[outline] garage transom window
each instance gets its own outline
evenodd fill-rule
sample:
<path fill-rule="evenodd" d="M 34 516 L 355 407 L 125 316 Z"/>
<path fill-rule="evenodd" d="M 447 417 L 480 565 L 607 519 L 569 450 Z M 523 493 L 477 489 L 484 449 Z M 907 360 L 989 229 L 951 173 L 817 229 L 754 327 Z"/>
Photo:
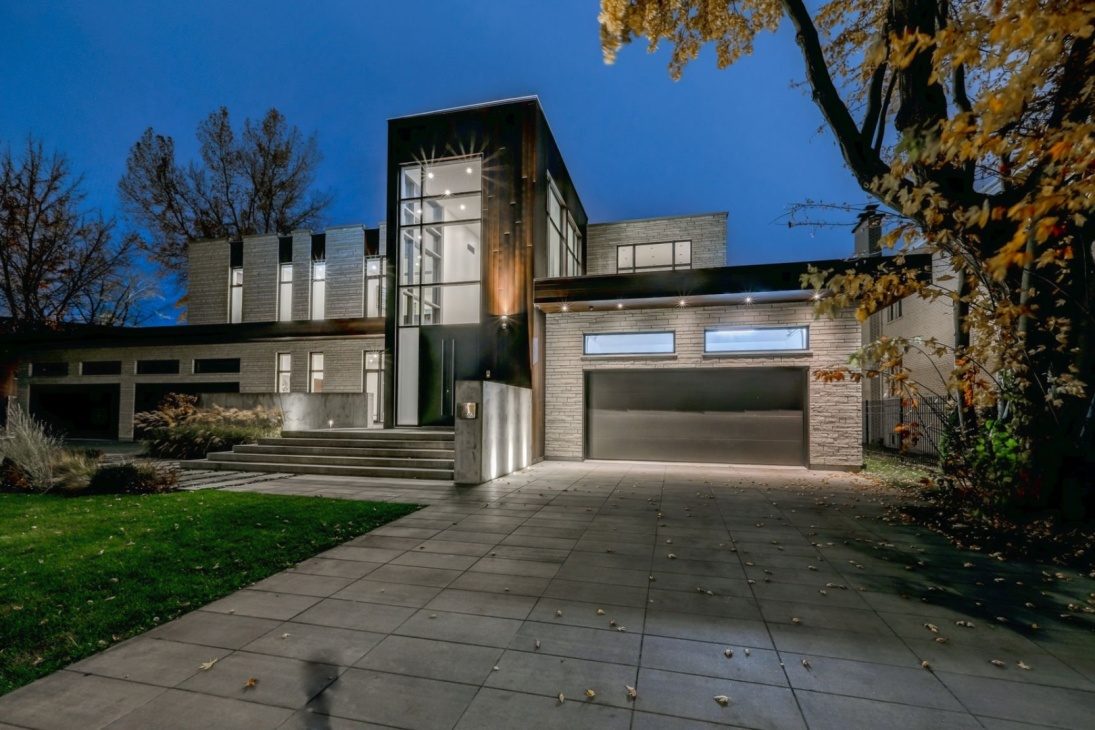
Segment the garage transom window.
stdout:
<path fill-rule="evenodd" d="M 663 332 L 641 332 L 619 333 L 589 334 L 584 335 L 584 355 L 666 354 L 673 354 L 675 350 L 675 333 L 671 331 Z"/>
<path fill-rule="evenodd" d="M 717 354 L 726 353 L 803 352 L 808 349 L 808 326 L 796 327 L 726 327 L 710 328 L 705 331 L 705 352 Z"/>

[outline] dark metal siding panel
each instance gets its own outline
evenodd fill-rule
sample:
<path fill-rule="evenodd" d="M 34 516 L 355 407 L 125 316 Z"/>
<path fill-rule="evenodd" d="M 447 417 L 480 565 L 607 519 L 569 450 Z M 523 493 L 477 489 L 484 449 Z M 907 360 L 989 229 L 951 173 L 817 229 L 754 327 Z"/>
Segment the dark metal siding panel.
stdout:
<path fill-rule="evenodd" d="M 805 371 L 800 368 L 710 368 L 609 371 L 588 371 L 586 375 L 586 411 L 587 457 L 598 459 L 612 459 L 757 464 L 801 465 L 805 462 L 805 416 L 806 402 Z"/>

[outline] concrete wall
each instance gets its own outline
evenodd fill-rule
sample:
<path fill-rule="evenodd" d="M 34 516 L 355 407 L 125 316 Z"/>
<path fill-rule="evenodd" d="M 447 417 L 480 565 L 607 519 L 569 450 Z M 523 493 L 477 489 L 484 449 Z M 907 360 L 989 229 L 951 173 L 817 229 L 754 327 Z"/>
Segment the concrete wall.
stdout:
<path fill-rule="evenodd" d="M 353 428 L 372 427 L 376 425 L 369 418 L 368 393 L 290 393 L 286 394 L 266 393 L 210 393 L 201 395 L 199 405 L 203 407 L 219 406 L 227 408 L 250 409 L 259 406 L 280 411 L 283 415 L 283 427 L 285 431 L 334 428 Z"/>
<path fill-rule="evenodd" d="M 44 352 L 39 355 L 29 354 L 17 372 L 18 401 L 25 409 L 29 403 L 29 386 L 34 383 L 65 384 L 120 384 L 119 439 L 130 440 L 136 383 L 190 383 L 239 381 L 241 393 L 274 393 L 277 352 L 287 352 L 292 355 L 291 390 L 297 393 L 308 393 L 308 356 L 310 352 L 323 352 L 325 356 L 325 393 L 363 393 L 363 351 L 385 349 L 382 335 L 365 337 L 330 339 L 299 339 L 225 344 L 57 350 Z M 240 373 L 194 375 L 192 361 L 196 358 L 236 358 L 241 360 Z M 135 361 L 145 359 L 180 359 L 180 373 L 176 375 L 135 375 Z M 98 376 L 80 376 L 79 362 L 85 360 L 121 360 L 122 375 Z M 70 363 L 68 376 L 52 377 L 29 377 L 29 364 L 33 361 L 43 362 L 64 361 Z"/>
<path fill-rule="evenodd" d="M 530 389 L 488 381 L 457 381 L 455 395 L 457 403 L 478 403 L 478 415 L 477 419 L 461 419 L 458 413 L 455 425 L 455 450 L 454 481 L 458 484 L 478 484 L 527 467 L 532 463 L 532 394 Z"/>
<path fill-rule="evenodd" d="M 584 430 L 584 371 L 596 369 L 798 366 L 808 368 L 808 458 L 811 467 L 859 468 L 862 464 L 861 427 L 862 411 L 859 383 L 819 383 L 812 376 L 820 368 L 846 364 L 848 355 L 859 346 L 860 326 L 850 312 L 838 319 L 815 319 L 811 305 L 804 303 L 728 306 L 547 314 L 546 343 L 546 458 L 583 459 Z M 703 357 L 704 328 L 717 325 L 752 325 L 794 324 L 810 326 L 810 353 L 765 357 Z M 583 355 L 583 333 L 620 332 L 670 329 L 676 333 L 676 355 L 669 357 L 592 359 Z"/>
<path fill-rule="evenodd" d="M 192 324 L 222 324 L 228 322 L 228 277 L 230 262 L 230 246 L 226 240 L 193 241 L 188 248 L 188 284 L 187 323 Z"/>
<path fill-rule="evenodd" d="M 617 273 L 616 249 L 619 245 L 628 244 L 692 240 L 692 268 L 725 267 L 727 251 L 727 213 L 722 212 L 710 214 L 630 220 L 588 225 L 586 240 L 586 275 Z"/>

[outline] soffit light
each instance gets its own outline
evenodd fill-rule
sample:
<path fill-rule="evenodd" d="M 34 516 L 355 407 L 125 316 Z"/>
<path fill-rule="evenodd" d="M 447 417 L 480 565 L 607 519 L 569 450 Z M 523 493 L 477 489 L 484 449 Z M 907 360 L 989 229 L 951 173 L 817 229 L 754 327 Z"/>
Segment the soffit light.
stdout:
<path fill-rule="evenodd" d="M 445 189 L 444 191 L 444 195 L 449 196 L 447 195 L 451 195 L 451 190 L 449 189 Z"/>
<path fill-rule="evenodd" d="M 685 299 L 684 301 L 683 299 L 679 301 L 679 306 L 681 307 L 685 307 L 686 305 Z"/>
<path fill-rule="evenodd" d="M 619 309 L 623 309 L 624 305 L 621 303 L 617 303 L 616 308 Z"/>
<path fill-rule="evenodd" d="M 745 300 L 744 300 L 746 304 L 749 304 L 753 303 L 753 298 L 750 296 L 746 296 Z"/>
<path fill-rule="evenodd" d="M 465 170 L 466 174 L 470 174 L 469 175 L 473 174 L 473 169 L 471 166 L 467 166 Z"/>
<path fill-rule="evenodd" d="M 569 312 L 569 307 L 567 304 L 563 304 L 561 308 L 562 311 L 565 312 Z"/>

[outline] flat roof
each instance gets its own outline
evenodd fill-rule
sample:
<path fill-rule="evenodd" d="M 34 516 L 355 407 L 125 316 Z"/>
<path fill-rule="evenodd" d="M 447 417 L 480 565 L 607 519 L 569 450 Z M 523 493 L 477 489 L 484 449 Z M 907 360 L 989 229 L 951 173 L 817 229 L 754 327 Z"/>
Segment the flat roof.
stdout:
<path fill-rule="evenodd" d="M 511 98 L 481 102 L 458 106 L 389 117 L 389 121 L 403 119 L 462 111 L 467 111 L 476 109 L 528 101 L 534 101 L 542 108 L 538 95 L 533 94 Z"/>

